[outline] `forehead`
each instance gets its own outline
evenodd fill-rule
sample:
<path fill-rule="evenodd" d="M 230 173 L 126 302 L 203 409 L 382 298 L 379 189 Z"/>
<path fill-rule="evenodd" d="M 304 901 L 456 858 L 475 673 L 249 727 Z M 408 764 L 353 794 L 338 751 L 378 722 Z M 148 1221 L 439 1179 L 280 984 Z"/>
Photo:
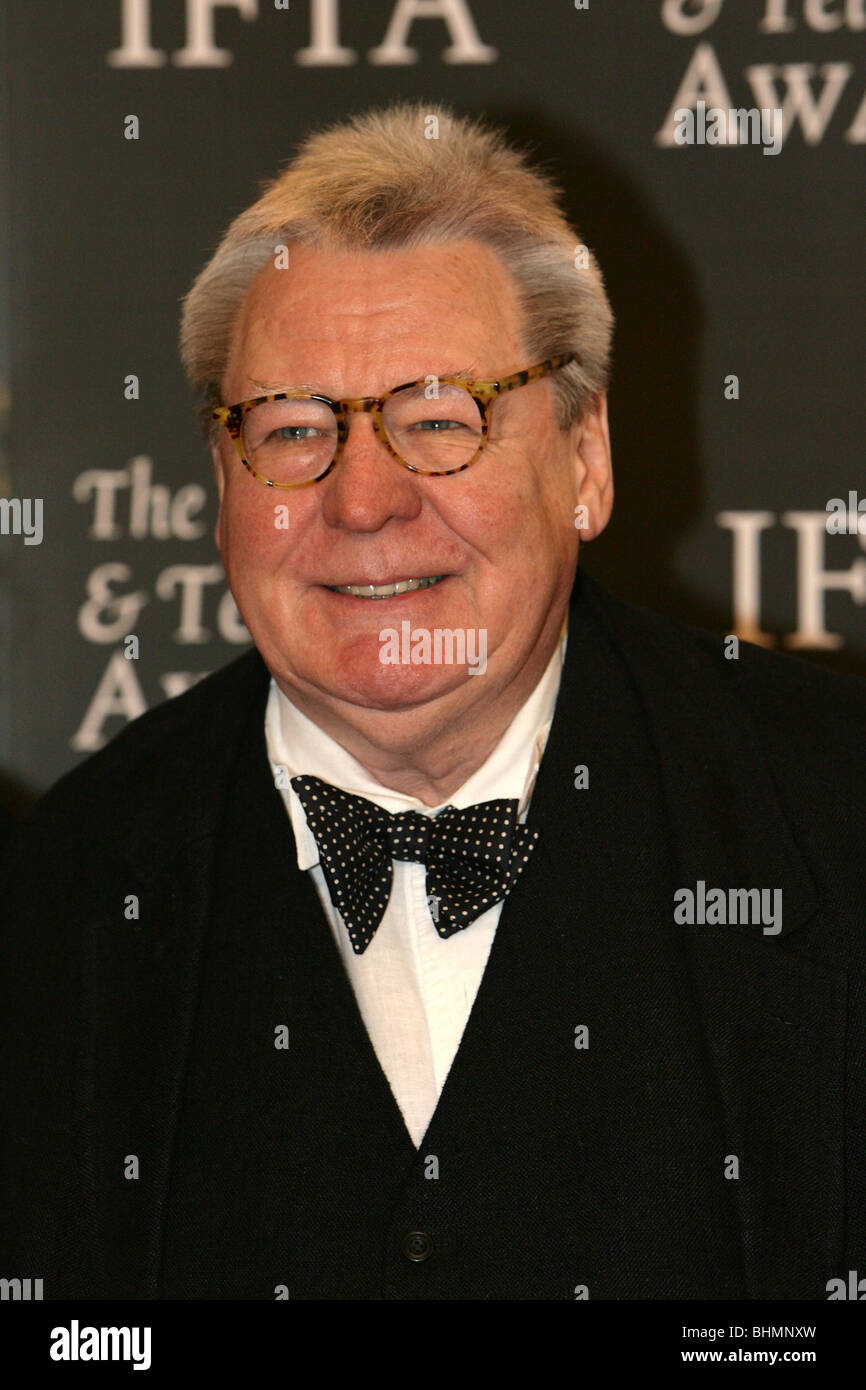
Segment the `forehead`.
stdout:
<path fill-rule="evenodd" d="M 257 275 L 241 306 L 233 333 L 226 380 L 242 394 L 254 380 L 308 386 L 345 396 L 383 390 L 409 377 L 470 370 L 477 376 L 497 375 L 520 367 L 519 310 L 515 283 L 496 252 L 476 241 L 463 240 L 406 250 L 355 253 L 335 252 L 304 246 L 291 246 L 288 267 L 279 269 L 271 262 Z"/>

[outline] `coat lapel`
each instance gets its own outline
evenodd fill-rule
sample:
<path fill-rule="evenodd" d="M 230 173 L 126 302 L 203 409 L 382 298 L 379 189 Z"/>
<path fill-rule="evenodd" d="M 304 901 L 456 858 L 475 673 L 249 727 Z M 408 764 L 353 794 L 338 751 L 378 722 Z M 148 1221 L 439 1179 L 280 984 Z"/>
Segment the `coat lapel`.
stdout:
<path fill-rule="evenodd" d="M 654 642 L 647 624 L 632 622 L 627 606 L 614 603 L 592 582 L 587 587 L 590 606 L 626 659 L 654 733 L 677 860 L 677 886 L 762 887 L 782 889 L 782 930 L 771 936 L 755 925 L 685 926 L 680 929 L 699 1003 L 706 1042 L 724 1110 L 727 1151 L 739 1160 L 739 1179 L 729 1181 L 737 1199 L 750 1297 L 825 1297 L 826 1281 L 840 1268 L 844 1239 L 844 1057 L 847 979 L 844 971 L 809 958 L 827 914 L 786 820 L 750 715 L 736 689 L 737 662 L 724 659 L 722 638 L 714 654 L 681 630 L 669 628 L 664 642 Z"/>
<path fill-rule="evenodd" d="M 255 652 L 221 673 L 222 700 L 186 702 L 187 722 L 172 738 L 171 797 L 157 796 L 152 803 L 130 796 L 131 812 L 118 808 L 119 871 L 99 885 L 99 903 L 112 905 L 85 926 L 82 1002 L 84 1062 L 76 1101 L 87 1218 L 82 1224 L 82 1259 L 92 1297 L 156 1297 L 162 1237 L 177 1121 L 200 986 L 203 956 L 215 883 L 215 850 L 228 791 L 226 780 L 238 743 L 237 724 L 266 687 L 267 673 Z M 163 706 L 163 718 L 177 718 L 177 705 Z"/>
<path fill-rule="evenodd" d="M 173 1084 L 164 1136 L 171 1180 L 160 1208 L 158 1287 L 161 1297 L 270 1298 L 282 1287 L 293 1297 L 363 1297 L 369 1295 L 368 1223 L 381 1229 L 416 1152 L 372 1046 L 312 881 L 298 869 L 290 822 L 270 772 L 264 733 L 265 685 L 241 721 L 239 743 L 225 778 L 224 809 L 216 836 L 210 839 L 206 925 L 196 933 L 205 946 L 183 963 L 188 984 L 177 998 L 177 1017 L 182 1019 L 182 1090 Z M 172 939 L 185 931 L 190 902 L 186 897 L 173 911 Z"/>
<path fill-rule="evenodd" d="M 658 776 L 639 703 L 617 655 L 581 606 L 574 607 L 557 710 L 533 798 L 528 824 L 541 831 L 539 843 L 504 908 L 478 998 L 422 1150 L 437 1153 L 452 1190 L 466 1190 L 460 1216 L 471 1210 L 487 1235 L 490 1297 L 508 1297 L 516 1277 L 538 1298 L 649 1298 L 739 1296 L 745 1286 L 733 1195 L 722 1180 L 724 1145 L 721 1113 L 706 1074 L 700 1030 L 683 953 L 672 924 L 673 869 L 659 799 Z M 454 1231 L 456 1261 L 476 1231 Z M 588 768 L 589 788 L 575 788 L 575 769 Z"/>

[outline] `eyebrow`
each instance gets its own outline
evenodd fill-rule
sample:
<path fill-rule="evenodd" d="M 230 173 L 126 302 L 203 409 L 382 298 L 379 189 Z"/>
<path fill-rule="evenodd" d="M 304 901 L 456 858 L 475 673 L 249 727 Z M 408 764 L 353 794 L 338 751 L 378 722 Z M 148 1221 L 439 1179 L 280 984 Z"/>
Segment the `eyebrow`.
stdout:
<path fill-rule="evenodd" d="M 264 392 L 277 392 L 290 389 L 310 391 L 316 394 L 325 394 L 316 390 L 316 388 L 309 384 L 300 383 L 290 385 L 285 382 L 271 382 L 261 381 L 250 378 L 251 384 Z"/>
<path fill-rule="evenodd" d="M 308 383 L 268 382 L 250 378 L 251 384 L 264 393 L 278 392 L 286 390 L 297 390 L 306 391 L 318 395 L 328 395 L 328 393 Z M 424 381 L 428 375 L 440 378 L 451 377 L 463 380 L 470 380 L 477 379 L 477 363 L 468 367 L 450 371 L 443 371 L 439 373 L 427 373 L 418 378 L 405 377 L 405 381 L 419 380 Z"/>

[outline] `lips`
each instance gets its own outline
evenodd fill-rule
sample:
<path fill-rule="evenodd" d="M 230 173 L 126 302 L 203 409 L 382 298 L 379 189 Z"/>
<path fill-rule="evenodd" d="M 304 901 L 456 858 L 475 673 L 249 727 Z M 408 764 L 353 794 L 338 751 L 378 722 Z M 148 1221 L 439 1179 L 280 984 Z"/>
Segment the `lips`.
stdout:
<path fill-rule="evenodd" d="M 442 575 L 401 579 L 386 583 L 366 583 L 326 586 L 330 591 L 361 598 L 382 599 L 413 592 L 432 587 L 448 576 Z"/>

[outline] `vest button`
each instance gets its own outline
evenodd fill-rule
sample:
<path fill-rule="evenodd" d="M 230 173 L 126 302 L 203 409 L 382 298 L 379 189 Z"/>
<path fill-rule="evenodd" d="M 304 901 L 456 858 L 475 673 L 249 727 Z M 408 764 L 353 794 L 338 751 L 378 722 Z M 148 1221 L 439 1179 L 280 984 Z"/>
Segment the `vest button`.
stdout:
<path fill-rule="evenodd" d="M 407 1233 L 403 1238 L 402 1247 L 404 1255 L 412 1262 L 422 1262 L 426 1260 L 432 1255 L 434 1248 L 433 1240 L 428 1233 L 415 1230 Z"/>

